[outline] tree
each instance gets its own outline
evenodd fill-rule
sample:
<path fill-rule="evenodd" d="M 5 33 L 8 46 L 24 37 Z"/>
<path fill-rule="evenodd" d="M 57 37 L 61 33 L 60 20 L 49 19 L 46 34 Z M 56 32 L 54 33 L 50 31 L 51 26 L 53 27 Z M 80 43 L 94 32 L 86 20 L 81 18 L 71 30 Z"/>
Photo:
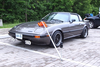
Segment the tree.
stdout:
<path fill-rule="evenodd" d="M 92 0 L 91 3 L 93 11 L 92 11 L 94 15 L 97 15 L 99 13 L 100 1 L 100 0 Z"/>
<path fill-rule="evenodd" d="M 49 7 L 52 11 L 57 12 L 55 11 L 61 12 L 59 11 L 64 11 L 69 12 L 67 11 L 72 12 L 73 10 L 72 11 L 73 0 L 50 0 L 50 4 L 51 3 Z"/>
<path fill-rule="evenodd" d="M 89 13 L 93 12 L 92 11 L 92 7 L 90 3 L 91 3 L 91 0 L 80 0 L 82 1 L 78 0 L 75 0 L 73 7 L 73 12 L 75 12 L 79 14 L 84 18 L 84 14 Z"/>
<path fill-rule="evenodd" d="M 98 10 L 99 6 L 100 0 L 80 0 L 82 1 L 78 0 L 0 0 L 0 18 L 4 20 L 3 21 L 8 23 L 9 22 L 13 22 L 11 23 L 15 22 L 19 21 L 17 22 L 33 21 L 40 20 L 42 17 L 51 12 L 72 12 L 80 14 L 84 19 L 84 14 L 89 13 L 94 13 L 92 14 L 97 15 L 99 10 L 99 8 Z"/>
<path fill-rule="evenodd" d="M 25 1 L 23 0 L 19 1 L 21 0 L 15 0 L 17 1 L 11 0 L 3 0 L 0 2 L 4 5 L 2 7 L 3 11 L 2 9 L 3 12 L 1 12 L 1 18 L 2 18 L 4 22 L 14 22 L 14 20 L 22 20 L 23 22 L 24 16 L 20 16 L 22 15 L 26 12 L 22 12 L 25 10 Z M 1 10 L 0 9 L 0 11 L 1 11 Z"/>

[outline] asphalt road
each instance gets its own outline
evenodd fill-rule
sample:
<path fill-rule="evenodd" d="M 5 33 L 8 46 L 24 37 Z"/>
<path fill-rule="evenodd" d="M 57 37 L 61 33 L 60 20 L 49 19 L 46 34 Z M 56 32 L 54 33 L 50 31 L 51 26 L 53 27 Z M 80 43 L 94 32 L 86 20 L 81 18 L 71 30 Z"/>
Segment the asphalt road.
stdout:
<path fill-rule="evenodd" d="M 23 43 L 17 40 L 12 38 L 7 35 L 9 29 L 0 29 L 0 36 L 2 36 L 5 38 L 0 38 L 0 67 L 100 67 L 100 28 L 96 29 L 91 29 L 90 28 L 88 37 L 84 39 L 77 37 L 65 40 L 63 44 L 65 46 L 62 48 L 58 48 L 58 50 L 60 53 L 62 57 L 63 61 L 60 60 L 58 54 L 54 48 L 51 48 L 48 46 L 34 45 L 36 44 L 30 45 L 26 45 Z M 4 37 L 4 35 L 6 35 L 9 37 Z"/>

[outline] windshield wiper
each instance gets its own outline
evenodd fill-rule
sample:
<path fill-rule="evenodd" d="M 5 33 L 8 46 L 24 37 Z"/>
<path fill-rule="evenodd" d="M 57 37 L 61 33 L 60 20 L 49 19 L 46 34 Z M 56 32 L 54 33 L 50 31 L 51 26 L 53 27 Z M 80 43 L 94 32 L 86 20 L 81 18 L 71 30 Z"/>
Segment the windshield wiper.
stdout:
<path fill-rule="evenodd" d="M 42 19 L 40 20 L 45 21 L 47 19 Z"/>
<path fill-rule="evenodd" d="M 62 20 L 56 19 L 51 19 L 55 21 L 64 22 Z"/>

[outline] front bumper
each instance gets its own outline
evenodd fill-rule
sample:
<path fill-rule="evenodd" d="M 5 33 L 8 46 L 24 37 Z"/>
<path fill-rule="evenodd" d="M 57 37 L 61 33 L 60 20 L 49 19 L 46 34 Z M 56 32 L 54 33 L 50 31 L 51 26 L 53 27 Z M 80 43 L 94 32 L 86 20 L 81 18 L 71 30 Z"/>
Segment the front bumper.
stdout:
<path fill-rule="evenodd" d="M 49 45 L 50 41 L 50 38 L 47 36 L 40 36 L 40 38 L 35 38 L 34 35 L 29 34 L 31 35 L 27 34 L 23 33 L 25 34 L 21 33 L 19 33 L 23 35 L 23 37 L 24 38 L 20 39 L 17 40 L 23 40 L 21 41 L 30 40 L 33 44 L 44 45 Z M 9 35 L 13 37 L 14 38 L 16 38 L 17 39 L 16 37 L 15 34 L 16 33 L 10 32 L 9 31 Z"/>

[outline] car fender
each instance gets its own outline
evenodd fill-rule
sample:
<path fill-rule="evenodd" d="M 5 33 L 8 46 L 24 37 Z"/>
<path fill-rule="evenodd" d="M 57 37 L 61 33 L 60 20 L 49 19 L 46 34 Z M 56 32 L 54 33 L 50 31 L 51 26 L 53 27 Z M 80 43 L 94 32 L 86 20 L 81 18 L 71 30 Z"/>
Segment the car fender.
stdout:
<path fill-rule="evenodd" d="M 84 25 L 83 29 L 86 27 L 88 29 L 90 28 L 86 25 Z"/>
<path fill-rule="evenodd" d="M 51 37 L 54 33 L 54 32 L 58 31 L 62 31 L 62 29 L 61 28 L 57 28 L 53 30 L 51 34 Z"/>

